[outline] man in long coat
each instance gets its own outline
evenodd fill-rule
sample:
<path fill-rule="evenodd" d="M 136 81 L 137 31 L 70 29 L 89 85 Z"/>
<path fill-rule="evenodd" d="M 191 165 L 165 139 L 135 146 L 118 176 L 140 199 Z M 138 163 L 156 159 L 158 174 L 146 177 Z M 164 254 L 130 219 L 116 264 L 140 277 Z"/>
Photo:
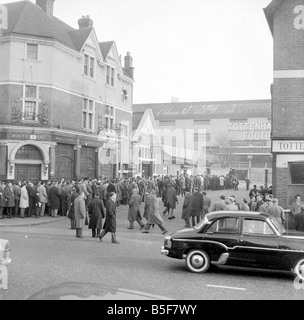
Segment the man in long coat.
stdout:
<path fill-rule="evenodd" d="M 29 182 L 27 186 L 28 196 L 29 202 L 28 217 L 30 217 L 31 218 L 34 214 L 35 216 L 35 207 L 36 195 L 36 191 L 32 182 Z"/>
<path fill-rule="evenodd" d="M 4 193 L 5 185 L 2 185 L 0 181 L 0 219 L 3 219 L 3 211 L 6 206 L 6 199 Z"/>
<path fill-rule="evenodd" d="M 155 194 L 155 190 L 148 190 L 148 193 L 145 198 L 145 216 L 147 220 L 147 224 L 145 225 L 143 233 L 149 233 L 150 228 L 155 225 L 158 225 L 162 232 L 162 234 L 166 234 L 168 232 L 167 231 L 164 226 L 164 222 L 161 216 L 160 217 L 159 206 L 159 201 Z"/>
<path fill-rule="evenodd" d="M 198 188 L 195 188 L 195 190 L 193 194 L 192 205 L 192 214 L 191 212 L 192 220 L 192 225 L 193 227 L 197 224 L 199 223 L 201 215 L 203 211 L 203 204 L 204 206 L 203 200 L 203 196 L 200 192 Z M 195 222 L 196 219 L 196 224 Z"/>
<path fill-rule="evenodd" d="M 206 192 L 201 193 L 203 194 L 203 214 L 201 215 L 201 219 L 202 218 L 207 214 L 209 213 L 209 209 L 211 206 L 211 199 L 208 197 Z"/>
<path fill-rule="evenodd" d="M 96 194 L 94 198 L 91 202 L 89 206 L 89 212 L 90 218 L 89 227 L 92 231 L 92 238 L 99 237 L 101 229 L 102 229 L 102 221 L 105 217 L 105 210 L 103 202 L 99 197 L 100 196 Z M 97 229 L 97 234 L 96 232 Z"/>
<path fill-rule="evenodd" d="M 137 189 L 134 189 L 131 197 L 129 202 L 128 219 L 130 224 L 128 228 L 129 229 L 134 229 L 134 222 L 137 221 L 137 222 L 142 230 L 143 229 L 145 225 L 142 220 L 140 207 L 142 200 L 141 196 L 138 194 Z"/>
<path fill-rule="evenodd" d="M 26 182 L 23 182 L 21 187 L 20 204 L 20 216 L 21 218 L 25 218 L 25 213 L 26 209 L 29 207 L 29 198 L 27 189 L 27 185 Z"/>
<path fill-rule="evenodd" d="M 186 228 L 190 228 L 190 219 L 192 211 L 192 204 L 193 196 L 189 189 L 185 189 L 186 194 L 185 195 L 182 211 L 182 219 L 185 220 L 185 226 Z"/>
<path fill-rule="evenodd" d="M 112 192 L 109 194 L 109 198 L 106 204 L 106 218 L 103 232 L 99 235 L 99 239 L 101 242 L 103 238 L 109 231 L 111 234 L 111 240 L 113 244 L 119 244 L 119 243 L 116 238 L 116 194 Z"/>
<path fill-rule="evenodd" d="M 52 186 L 49 190 L 48 196 L 50 204 L 50 208 L 52 217 L 57 218 L 59 207 L 60 209 L 60 192 L 56 182 L 54 181 L 52 181 Z"/>
<path fill-rule="evenodd" d="M 8 218 L 13 218 L 13 209 L 15 206 L 15 201 L 14 190 L 11 182 L 7 182 L 7 184 L 4 190 L 4 194 L 6 199 L 7 213 Z"/>
<path fill-rule="evenodd" d="M 73 186 L 71 190 L 71 197 L 69 198 L 68 207 L 68 218 L 70 219 L 71 227 L 70 229 L 73 230 L 77 229 L 76 228 L 75 211 L 74 207 L 75 201 L 75 200 L 79 195 L 79 187 Z M 78 189 L 78 193 L 77 191 Z"/>
<path fill-rule="evenodd" d="M 84 227 L 86 215 L 87 209 L 86 211 L 86 207 L 85 200 L 84 199 L 85 195 L 83 191 L 82 192 L 78 191 L 80 192 L 79 196 L 75 199 L 74 204 L 75 217 L 76 227 L 76 237 L 79 238 L 83 238 L 82 231 Z"/>
<path fill-rule="evenodd" d="M 169 210 L 169 220 L 175 219 L 174 212 L 174 211 L 176 208 L 176 203 L 178 203 L 178 199 L 177 197 L 176 190 L 170 183 L 168 186 L 168 189 L 165 196 L 166 200 Z"/>
<path fill-rule="evenodd" d="M 19 181 L 15 183 L 13 187 L 14 190 L 15 204 L 14 216 L 15 218 L 18 217 L 20 205 L 21 188 L 21 182 Z"/>
<path fill-rule="evenodd" d="M 298 212 L 295 216 L 295 229 L 296 231 L 300 231 L 303 232 L 304 230 L 304 205 L 301 205 L 301 210 L 299 214 Z"/>

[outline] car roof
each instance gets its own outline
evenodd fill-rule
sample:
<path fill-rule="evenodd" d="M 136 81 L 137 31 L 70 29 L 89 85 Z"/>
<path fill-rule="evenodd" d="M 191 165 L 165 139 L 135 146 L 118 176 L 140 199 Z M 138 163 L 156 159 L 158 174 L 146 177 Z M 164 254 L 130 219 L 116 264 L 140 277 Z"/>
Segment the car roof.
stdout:
<path fill-rule="evenodd" d="M 208 220 L 212 220 L 223 217 L 230 217 L 234 218 L 241 217 L 253 217 L 251 218 L 258 217 L 262 217 L 264 221 L 265 220 L 269 217 L 269 215 L 265 213 L 242 211 L 220 211 L 216 212 L 213 212 L 206 215 L 208 219 Z"/>

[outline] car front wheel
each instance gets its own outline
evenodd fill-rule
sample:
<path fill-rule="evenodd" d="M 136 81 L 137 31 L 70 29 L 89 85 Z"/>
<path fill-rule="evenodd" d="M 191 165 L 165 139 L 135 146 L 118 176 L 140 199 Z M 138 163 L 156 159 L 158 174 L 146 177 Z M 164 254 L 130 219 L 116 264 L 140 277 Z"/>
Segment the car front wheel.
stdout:
<path fill-rule="evenodd" d="M 210 267 L 210 258 L 208 254 L 205 251 L 201 250 L 192 250 L 187 254 L 186 261 L 186 265 L 189 270 L 190 271 L 194 273 L 203 273 L 207 272 Z"/>
<path fill-rule="evenodd" d="M 303 258 L 299 260 L 295 266 L 294 271 L 295 277 L 296 275 L 299 279 L 304 280 L 304 258 Z"/>

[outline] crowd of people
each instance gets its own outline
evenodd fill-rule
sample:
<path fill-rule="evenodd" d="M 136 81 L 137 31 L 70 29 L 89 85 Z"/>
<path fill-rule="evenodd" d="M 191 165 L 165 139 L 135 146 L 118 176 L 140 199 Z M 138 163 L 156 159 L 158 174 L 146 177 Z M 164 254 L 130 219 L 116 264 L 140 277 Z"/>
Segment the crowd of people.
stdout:
<path fill-rule="evenodd" d="M 224 210 L 230 210 L 255 211 L 269 213 L 284 225 L 286 221 L 284 209 L 278 205 L 278 200 L 272 194 L 272 188 L 265 186 L 253 186 L 248 195 L 248 199 L 244 198 L 240 201 L 233 195 L 229 197 L 222 196 L 213 204 L 207 194 L 210 190 L 238 190 L 239 183 L 231 171 L 227 176 L 203 175 L 192 176 L 190 175 L 141 177 L 109 180 L 105 177 L 98 179 L 84 179 L 67 181 L 63 178 L 59 181 L 40 181 L 35 185 L 31 182 L 24 181 L 0 183 L 0 220 L 5 217 L 9 219 L 33 217 L 37 219 L 46 215 L 56 218 L 62 216 L 68 216 L 71 221 L 71 229 L 76 230 L 76 237 L 83 238 L 82 229 L 86 224 L 92 231 L 92 237 L 97 237 L 101 240 L 110 231 L 113 244 L 118 242 L 116 238 L 116 207 L 121 206 L 128 206 L 128 213 L 129 229 L 133 229 L 136 221 L 143 233 L 148 233 L 151 228 L 157 225 L 163 234 L 167 233 L 165 226 L 164 217 L 168 215 L 168 220 L 176 219 L 174 212 L 178 203 L 182 201 L 182 218 L 185 222 L 185 227 L 195 226 L 208 212 Z M 304 218 L 298 219 L 298 216 L 304 216 L 304 205 L 297 196 L 296 204 L 292 205 L 292 214 L 297 216 L 295 226 L 296 230 L 304 229 Z M 163 201 L 164 211 L 160 212 L 160 201 Z M 246 179 L 246 185 L 247 191 L 250 183 Z M 144 203 L 143 213 L 141 209 L 142 203 Z M 105 224 L 101 225 L 104 218 Z"/>

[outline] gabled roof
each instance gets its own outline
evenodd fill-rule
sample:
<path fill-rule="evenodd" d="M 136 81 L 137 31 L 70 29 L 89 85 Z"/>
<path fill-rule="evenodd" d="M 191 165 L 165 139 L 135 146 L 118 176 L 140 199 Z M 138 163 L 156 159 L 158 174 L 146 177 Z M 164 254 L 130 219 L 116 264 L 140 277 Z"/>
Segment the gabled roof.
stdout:
<path fill-rule="evenodd" d="M 9 35 L 28 36 L 55 40 L 78 52 L 81 49 L 93 28 L 81 29 L 75 29 L 65 23 L 56 17 L 47 15 L 39 6 L 29 1 L 21 1 L 12 3 L 4 4 L 8 10 L 8 29 L 4 30 L 3 36 Z"/>
<path fill-rule="evenodd" d="M 143 115 L 138 120 L 135 125 L 133 121 L 133 124 L 132 130 L 133 132 L 132 140 L 134 141 L 138 140 L 139 136 L 143 134 L 146 134 L 153 135 L 159 144 L 161 143 L 160 138 L 158 135 L 157 127 L 152 110 L 150 109 L 146 109 Z"/>
<path fill-rule="evenodd" d="M 102 53 L 104 60 L 106 60 L 106 58 L 108 55 L 114 43 L 114 41 L 109 41 L 107 42 L 101 42 L 99 43 L 100 49 Z"/>
<path fill-rule="evenodd" d="M 137 114 L 143 114 L 148 107 L 153 110 L 154 118 L 157 120 L 193 119 L 202 120 L 219 119 L 223 119 L 227 118 L 232 119 L 263 118 L 271 117 L 271 100 L 239 100 L 235 101 L 224 101 L 202 102 L 167 103 L 145 104 L 133 104 L 133 117 L 137 117 Z"/>
<path fill-rule="evenodd" d="M 272 35 L 273 33 L 273 15 L 276 10 L 280 7 L 284 0 L 273 0 L 267 7 L 263 9 L 270 28 Z"/>
<path fill-rule="evenodd" d="M 84 29 L 74 30 L 69 32 L 69 35 L 75 46 L 77 51 L 80 51 L 83 47 L 85 43 L 92 31 L 92 28 L 82 28 Z"/>

